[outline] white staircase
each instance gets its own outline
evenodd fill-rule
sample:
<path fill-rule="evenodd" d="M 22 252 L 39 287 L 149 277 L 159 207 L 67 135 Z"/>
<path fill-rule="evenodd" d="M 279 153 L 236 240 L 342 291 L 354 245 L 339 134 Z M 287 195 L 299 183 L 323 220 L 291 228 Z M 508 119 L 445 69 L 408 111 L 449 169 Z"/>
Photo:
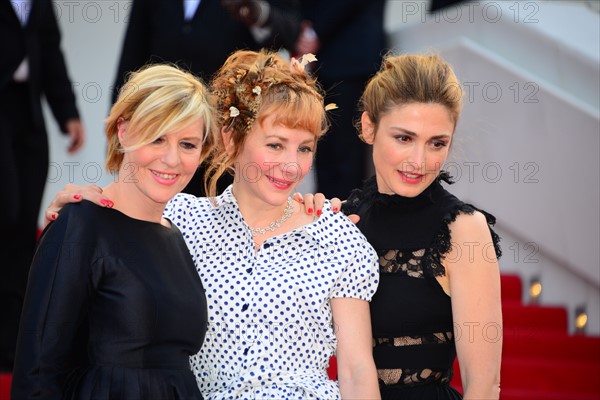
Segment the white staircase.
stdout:
<path fill-rule="evenodd" d="M 464 89 L 464 113 L 457 129 L 452 158 L 447 166 L 458 182 L 451 188 L 455 194 L 495 214 L 498 219 L 497 228 L 503 239 L 504 258 L 500 261 L 503 272 L 518 272 L 526 285 L 532 276 L 539 276 L 544 286 L 541 302 L 548 304 L 561 304 L 569 307 L 572 330 L 574 308 L 584 304 L 589 314 L 588 332 L 600 335 L 600 15 L 586 1 L 474 1 L 452 6 L 433 15 L 426 15 L 427 2 L 390 0 L 387 23 L 394 52 L 438 52 L 454 66 Z"/>

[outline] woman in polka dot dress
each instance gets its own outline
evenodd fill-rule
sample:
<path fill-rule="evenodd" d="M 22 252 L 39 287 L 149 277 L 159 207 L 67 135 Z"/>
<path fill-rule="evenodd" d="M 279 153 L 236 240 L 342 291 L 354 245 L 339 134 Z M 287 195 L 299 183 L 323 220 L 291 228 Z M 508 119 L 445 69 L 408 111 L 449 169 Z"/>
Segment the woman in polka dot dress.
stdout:
<path fill-rule="evenodd" d="M 230 56 L 211 84 L 217 96 L 217 111 L 222 130 L 209 171 L 212 175 L 206 191 L 214 196 L 217 179 L 226 171 L 234 173 L 234 183 L 222 195 L 208 199 L 182 194 L 170 202 L 165 213 L 183 232 L 206 289 L 209 325 L 203 349 L 190 360 L 202 392 L 209 399 L 333 399 L 344 398 L 372 399 L 378 397 L 376 372 L 372 358 L 369 301 L 377 288 L 378 274 L 375 252 L 355 226 L 341 214 L 335 214 L 327 202 L 318 220 L 305 213 L 289 198 L 295 186 L 308 172 L 312 164 L 317 141 L 327 128 L 323 98 L 299 61 L 288 63 L 274 53 L 241 51 Z M 339 384 L 328 379 L 326 371 L 330 357 L 335 353 L 338 361 Z"/>
<path fill-rule="evenodd" d="M 353 223 L 328 202 L 313 218 L 289 197 L 296 185 L 308 172 L 312 164 L 318 138 L 328 129 L 323 98 L 314 80 L 303 70 L 307 60 L 287 62 L 274 53 L 238 51 L 229 58 L 213 80 L 212 89 L 216 96 L 218 117 L 222 129 L 212 158 L 207 192 L 214 196 L 216 181 L 226 171 L 234 174 L 234 183 L 219 196 L 204 199 L 181 193 L 168 203 L 165 215 L 182 231 L 205 288 L 208 308 L 208 329 L 202 350 L 189 361 L 205 399 L 378 399 L 379 395 L 376 371 L 373 361 L 369 303 L 378 286 L 378 267 L 376 253 Z M 329 380 L 326 370 L 330 358 L 335 352 L 338 365 L 338 382 Z"/>

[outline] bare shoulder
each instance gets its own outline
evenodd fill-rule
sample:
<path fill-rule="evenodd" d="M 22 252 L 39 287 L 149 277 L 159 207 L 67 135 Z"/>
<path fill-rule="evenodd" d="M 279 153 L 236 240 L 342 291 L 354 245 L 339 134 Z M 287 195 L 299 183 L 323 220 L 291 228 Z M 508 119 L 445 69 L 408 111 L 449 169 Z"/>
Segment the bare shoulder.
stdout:
<path fill-rule="evenodd" d="M 485 215 L 477 210 L 472 213 L 460 213 L 453 222 L 449 224 L 452 240 L 461 239 L 467 240 L 486 237 L 491 237 L 488 224 Z"/>
<path fill-rule="evenodd" d="M 491 232 L 484 214 L 478 211 L 471 213 L 460 213 L 453 222 L 449 225 L 452 250 L 444 265 L 450 273 L 454 265 L 470 265 L 474 266 L 483 263 L 497 262 L 494 243 Z"/>

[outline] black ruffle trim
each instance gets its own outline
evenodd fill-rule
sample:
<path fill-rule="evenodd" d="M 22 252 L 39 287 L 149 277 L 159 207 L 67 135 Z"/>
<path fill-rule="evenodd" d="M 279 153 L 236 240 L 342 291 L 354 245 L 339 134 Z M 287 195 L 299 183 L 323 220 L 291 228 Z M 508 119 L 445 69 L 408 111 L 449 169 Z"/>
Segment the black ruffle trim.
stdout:
<path fill-rule="evenodd" d="M 452 246 L 449 225 L 454 222 L 459 214 L 466 214 L 471 215 L 477 211 L 481 212 L 485 217 L 491 234 L 496 256 L 499 260 L 502 254 L 500 243 L 501 238 L 492 228 L 496 221 L 494 216 L 470 204 L 462 203 L 452 210 L 444 217 L 442 226 L 433 239 L 430 247 L 426 249 L 421 259 L 421 264 L 424 276 L 431 277 L 441 276 L 445 275 L 445 269 L 442 264 L 442 262 L 451 249 Z"/>
<path fill-rule="evenodd" d="M 457 200 L 456 206 L 452 207 L 444 217 L 442 227 L 434 236 L 429 247 L 425 249 L 424 255 L 420 258 L 424 276 L 429 277 L 444 276 L 445 272 L 442 262 L 452 248 L 449 225 L 454 222 L 459 214 L 472 214 L 477 210 L 485 216 L 491 235 L 497 259 L 501 257 L 500 237 L 492 228 L 497 219 L 492 215 L 470 204 Z M 368 178 L 362 189 L 354 189 L 343 206 L 343 211 L 346 215 L 355 214 L 360 214 L 361 209 L 364 209 L 375 202 L 380 202 L 384 204 L 404 204 L 408 206 L 413 203 L 422 202 L 430 196 L 432 187 L 442 181 L 451 184 L 455 183 L 447 172 L 442 171 L 435 182 L 420 195 L 414 198 L 405 198 L 401 196 L 378 193 L 377 185 L 375 177 Z"/>

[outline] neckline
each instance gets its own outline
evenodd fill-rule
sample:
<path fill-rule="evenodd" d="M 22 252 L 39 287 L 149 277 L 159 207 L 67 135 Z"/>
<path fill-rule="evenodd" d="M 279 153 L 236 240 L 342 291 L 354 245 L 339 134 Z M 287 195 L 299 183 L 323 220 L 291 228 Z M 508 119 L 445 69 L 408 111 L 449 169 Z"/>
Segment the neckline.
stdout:
<path fill-rule="evenodd" d="M 377 185 L 376 176 L 373 176 L 367 180 L 363 186 L 363 198 L 366 202 L 378 204 L 386 206 L 397 206 L 408 211 L 412 211 L 434 204 L 439 195 L 444 189 L 441 185 L 441 180 L 451 185 L 453 182 L 448 172 L 442 171 L 439 175 L 425 190 L 415 197 L 407 197 L 396 194 L 388 194 L 379 192 Z"/>
<path fill-rule="evenodd" d="M 177 229 L 174 223 L 170 219 L 163 216 L 162 217 L 170 223 L 170 227 L 168 227 L 159 222 L 154 222 L 133 217 L 132 217 L 117 209 L 111 208 L 101 207 L 105 209 L 111 211 L 122 218 L 132 221 L 136 223 L 154 227 L 157 227 L 157 229 L 165 229 L 170 232 L 178 230 Z M 87 200 L 83 200 L 90 203 L 96 207 L 100 207 L 93 203 Z"/>

